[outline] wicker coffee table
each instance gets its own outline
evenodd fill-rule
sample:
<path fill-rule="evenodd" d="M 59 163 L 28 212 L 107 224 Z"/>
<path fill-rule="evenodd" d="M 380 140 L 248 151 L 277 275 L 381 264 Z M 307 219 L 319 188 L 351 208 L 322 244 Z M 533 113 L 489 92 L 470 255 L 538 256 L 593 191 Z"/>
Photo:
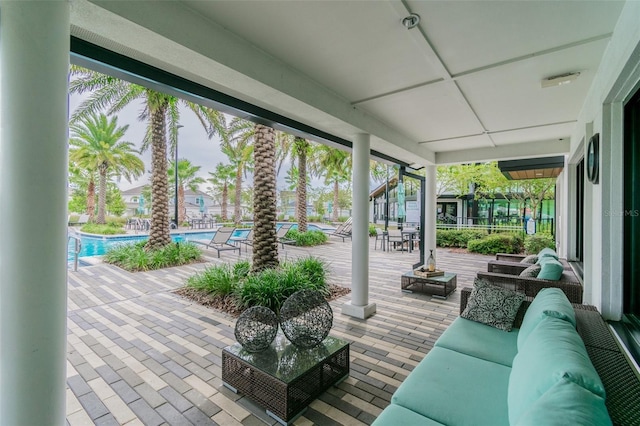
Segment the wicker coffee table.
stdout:
<path fill-rule="evenodd" d="M 291 344 L 280 331 L 275 340 L 267 350 L 257 353 L 246 352 L 238 343 L 222 349 L 222 376 L 223 384 L 235 392 L 241 392 L 266 409 L 267 414 L 283 425 L 287 425 L 301 415 L 312 401 L 329 388 L 349 376 L 349 342 L 329 336 L 317 347 L 310 349 L 299 348 Z"/>
<path fill-rule="evenodd" d="M 418 291 L 426 293 L 439 298 L 445 298 L 455 290 L 457 286 L 457 275 L 454 273 L 445 273 L 441 276 L 427 277 L 416 275 L 413 270 L 402 275 L 401 280 L 401 290 L 404 292 L 409 292 Z"/>

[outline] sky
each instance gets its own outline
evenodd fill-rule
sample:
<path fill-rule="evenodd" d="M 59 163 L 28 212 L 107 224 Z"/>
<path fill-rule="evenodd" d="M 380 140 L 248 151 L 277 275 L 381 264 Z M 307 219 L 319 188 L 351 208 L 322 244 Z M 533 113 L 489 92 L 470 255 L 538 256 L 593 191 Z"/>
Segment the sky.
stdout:
<path fill-rule="evenodd" d="M 187 159 L 194 165 L 202 167 L 197 175 L 205 179 L 210 177 L 209 172 L 214 172 L 218 163 L 228 163 L 227 156 L 220 151 L 220 138 L 216 135 L 210 140 L 195 114 L 182 106 L 180 112 L 180 123 L 185 127 L 179 128 L 178 145 L 178 155 L 180 159 Z M 146 122 L 139 121 L 138 117 L 144 105 L 140 102 L 129 105 L 118 114 L 118 126 L 130 125 L 123 140 L 134 143 L 136 149 L 140 149 L 146 128 Z M 137 180 L 131 183 L 122 178 L 121 182 L 116 182 L 121 190 L 126 190 L 137 186 L 149 184 L 150 180 L 151 158 L 151 150 L 149 149 L 140 156 L 145 165 L 145 174 Z M 284 164 L 277 179 L 277 190 L 288 190 L 284 178 L 291 164 Z M 70 94 L 70 116 L 87 95 Z M 312 186 L 319 186 L 323 182 L 314 178 Z M 248 175 L 245 182 L 252 186 L 252 176 Z M 204 191 L 209 184 L 204 184 L 199 188 Z M 232 119 L 231 115 L 227 117 L 228 121 Z"/>

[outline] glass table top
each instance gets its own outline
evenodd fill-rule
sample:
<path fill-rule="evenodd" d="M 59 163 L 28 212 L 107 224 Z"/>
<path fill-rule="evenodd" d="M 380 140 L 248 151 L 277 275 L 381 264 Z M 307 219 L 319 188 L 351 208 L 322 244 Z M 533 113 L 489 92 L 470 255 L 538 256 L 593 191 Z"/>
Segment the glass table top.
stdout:
<path fill-rule="evenodd" d="M 445 272 L 444 275 L 430 277 L 426 277 L 421 275 L 416 275 L 413 270 L 412 270 L 402 275 L 412 278 L 424 279 L 427 280 L 439 282 L 447 282 L 452 278 L 456 276 L 456 274 L 454 273 Z"/>
<path fill-rule="evenodd" d="M 332 355 L 349 345 L 346 341 L 329 336 L 319 345 L 311 349 L 301 348 L 293 345 L 280 330 L 268 349 L 256 353 L 248 352 L 238 343 L 228 346 L 224 350 L 245 362 L 274 377 L 286 383 L 291 382 Z"/>

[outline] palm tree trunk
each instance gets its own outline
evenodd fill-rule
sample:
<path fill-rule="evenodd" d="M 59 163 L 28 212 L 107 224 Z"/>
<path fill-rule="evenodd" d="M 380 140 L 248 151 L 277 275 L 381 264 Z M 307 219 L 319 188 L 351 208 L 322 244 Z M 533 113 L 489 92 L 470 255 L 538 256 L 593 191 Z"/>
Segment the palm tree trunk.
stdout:
<path fill-rule="evenodd" d="M 86 200 L 87 208 L 87 213 L 89 216 L 89 221 L 93 223 L 95 211 L 95 183 L 92 177 L 88 182 L 87 193 L 87 202 Z"/>
<path fill-rule="evenodd" d="M 178 208 L 179 206 L 178 213 L 178 225 L 184 223 L 186 214 L 185 199 L 184 187 L 181 185 L 179 185 L 178 190 Z"/>
<path fill-rule="evenodd" d="M 222 196 L 221 217 L 222 221 L 225 222 L 228 220 L 227 212 L 228 194 L 228 186 L 226 182 L 225 182 L 223 187 Z"/>
<path fill-rule="evenodd" d="M 106 197 L 107 187 L 106 189 L 107 181 L 107 165 L 103 163 L 99 167 L 99 182 L 98 205 L 98 213 L 96 223 L 101 224 L 106 224 L 105 216 L 106 202 Z"/>
<path fill-rule="evenodd" d="M 255 129 L 254 162 L 255 166 L 254 173 L 254 238 L 252 271 L 258 271 L 270 268 L 275 268 L 279 265 L 276 231 L 276 184 L 275 161 L 275 131 L 271 128 L 256 123 Z"/>
<path fill-rule="evenodd" d="M 242 167 L 239 163 L 236 175 L 235 193 L 234 214 L 234 221 L 236 225 L 240 224 L 242 219 L 241 210 L 242 183 Z"/>
<path fill-rule="evenodd" d="M 298 185 L 296 189 L 297 200 L 296 204 L 297 212 L 298 232 L 307 232 L 307 193 L 306 195 L 307 179 L 306 164 L 307 160 L 306 155 L 309 144 L 305 139 L 297 138 L 296 143 L 298 162 Z"/>
<path fill-rule="evenodd" d="M 338 213 L 339 205 L 338 207 L 339 199 L 339 183 L 337 177 L 334 183 L 334 191 L 333 214 L 332 221 L 337 222 L 339 217 Z"/>
<path fill-rule="evenodd" d="M 163 103 L 154 108 L 151 113 L 152 139 L 152 183 L 151 188 L 153 201 L 151 211 L 151 225 L 149 239 L 146 245 L 147 249 L 155 249 L 163 247 L 170 243 L 171 239 L 169 229 L 169 215 L 167 161 L 167 150 L 165 120 L 166 104 Z"/>

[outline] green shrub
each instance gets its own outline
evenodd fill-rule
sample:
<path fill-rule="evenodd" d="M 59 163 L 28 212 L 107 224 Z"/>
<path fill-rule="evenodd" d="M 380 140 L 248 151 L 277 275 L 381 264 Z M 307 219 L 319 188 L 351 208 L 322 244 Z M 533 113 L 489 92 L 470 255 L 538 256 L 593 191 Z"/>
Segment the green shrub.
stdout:
<path fill-rule="evenodd" d="M 113 222 L 106 224 L 98 224 L 88 223 L 82 226 L 81 231 L 86 233 L 104 235 L 111 235 L 124 234 L 126 233 L 120 224 Z"/>
<path fill-rule="evenodd" d="M 307 221 L 310 222 L 322 222 L 323 219 L 321 215 L 310 215 L 307 217 Z"/>
<path fill-rule="evenodd" d="M 192 243 L 173 243 L 156 250 L 145 250 L 146 241 L 140 241 L 138 242 L 118 245 L 108 250 L 103 259 L 106 263 L 114 264 L 128 271 L 146 271 L 187 264 L 200 260 L 201 256 L 201 250 Z"/>
<path fill-rule="evenodd" d="M 476 239 L 468 241 L 468 250 L 471 252 L 475 252 L 485 254 L 508 253 L 521 253 L 523 249 L 523 239 L 520 235 L 500 233 L 502 234 L 495 234 L 489 235 L 480 239 Z"/>
<path fill-rule="evenodd" d="M 296 229 L 292 229 L 287 232 L 285 238 L 288 239 L 293 240 L 297 246 L 314 246 L 318 245 L 323 244 L 327 241 L 328 237 L 324 232 L 317 230 L 313 230 L 302 233 Z"/>
<path fill-rule="evenodd" d="M 294 269 L 300 272 L 300 279 L 304 281 L 304 288 L 313 289 L 325 293 L 328 289 L 326 284 L 327 266 L 325 262 L 318 258 L 308 256 L 297 260 L 294 262 L 285 263 L 282 268 L 283 270 Z"/>
<path fill-rule="evenodd" d="M 440 247 L 467 247 L 469 240 L 481 239 L 487 235 L 485 231 L 472 229 L 463 229 L 459 230 L 455 229 L 438 229 L 436 232 L 436 245 Z"/>
<path fill-rule="evenodd" d="M 525 239 L 524 246 L 525 250 L 527 254 L 536 254 L 544 248 L 550 248 L 554 250 L 556 249 L 554 236 L 546 233 L 538 233 L 533 235 L 527 235 Z"/>
<path fill-rule="evenodd" d="M 375 225 L 371 224 L 369 224 L 368 232 L 370 237 L 375 236 L 376 236 L 377 232 L 376 229 L 378 228 Z"/>
<path fill-rule="evenodd" d="M 247 261 L 242 261 L 232 265 L 226 264 L 209 267 L 197 274 L 188 278 L 186 285 L 216 296 L 225 296 L 234 292 L 237 288 L 240 282 L 246 278 L 249 272 L 251 264 Z"/>
<path fill-rule="evenodd" d="M 326 264 L 320 260 L 312 257 L 308 257 L 292 262 L 283 263 L 279 269 L 268 269 L 255 274 L 249 274 L 246 278 L 237 288 L 236 293 L 239 305 L 247 308 L 258 305 L 268 307 L 278 313 L 282 304 L 290 295 L 301 289 L 314 289 L 326 294 L 328 290 L 326 279 Z"/>
<path fill-rule="evenodd" d="M 108 224 L 116 226 L 122 227 L 126 224 L 128 219 L 127 217 L 115 216 L 108 216 L 106 220 Z"/>

